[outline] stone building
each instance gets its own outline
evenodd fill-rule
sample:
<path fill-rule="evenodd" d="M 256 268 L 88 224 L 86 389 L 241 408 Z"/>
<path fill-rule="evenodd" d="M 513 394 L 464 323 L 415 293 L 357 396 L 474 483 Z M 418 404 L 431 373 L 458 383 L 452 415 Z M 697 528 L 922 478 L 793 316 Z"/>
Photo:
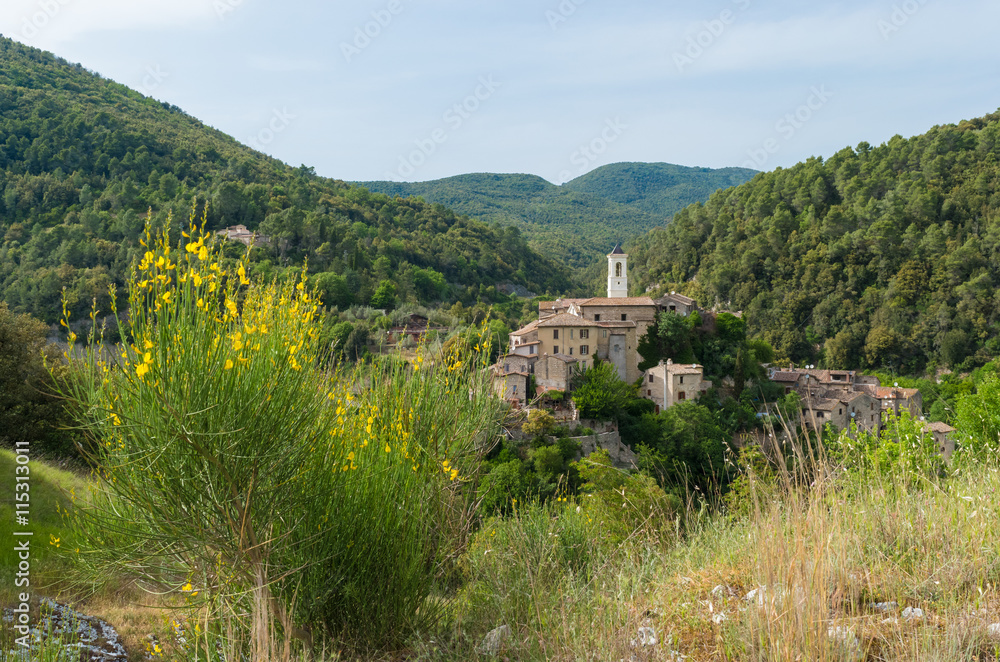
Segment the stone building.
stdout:
<path fill-rule="evenodd" d="M 693 298 L 672 292 L 654 301 L 659 311 L 672 312 L 686 317 L 698 310 L 698 306 Z"/>
<path fill-rule="evenodd" d="M 925 430 L 932 435 L 937 445 L 938 450 L 944 459 L 948 462 L 954 452 L 956 447 L 954 436 L 955 428 L 942 422 L 924 423 Z"/>
<path fill-rule="evenodd" d="M 680 402 L 695 400 L 712 387 L 712 382 L 704 379 L 702 366 L 695 364 L 674 364 L 671 359 L 665 362 L 661 361 L 658 365 L 645 371 L 639 393 L 640 396 L 650 400 L 655 404 L 658 413 Z"/>
<path fill-rule="evenodd" d="M 539 318 L 510 334 L 511 353 L 539 357 L 535 367 L 536 383 L 541 387 L 540 373 L 545 373 L 546 388 L 570 391 L 569 374 L 562 366 L 568 364 L 565 359 L 572 359 L 573 364 L 585 368 L 592 366 L 595 356 L 614 365 L 621 379 L 632 383 L 644 376 L 637 366 L 642 360 L 638 353 L 638 341 L 656 321 L 657 305 L 650 297 L 628 297 L 627 254 L 617 244 L 608 256 L 608 289 L 606 297 L 561 299 L 539 302 Z M 564 357 L 551 362 L 548 357 Z"/>

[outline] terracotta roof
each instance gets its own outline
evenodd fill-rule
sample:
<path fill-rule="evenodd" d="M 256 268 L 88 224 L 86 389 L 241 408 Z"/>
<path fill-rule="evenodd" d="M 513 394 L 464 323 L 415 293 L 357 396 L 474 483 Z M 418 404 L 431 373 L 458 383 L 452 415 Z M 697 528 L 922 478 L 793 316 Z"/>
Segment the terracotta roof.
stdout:
<path fill-rule="evenodd" d="M 568 363 L 574 362 L 574 363 L 579 361 L 576 357 L 563 354 L 555 354 L 549 355 L 550 358 L 554 358 L 562 361 Z"/>
<path fill-rule="evenodd" d="M 842 404 L 840 401 L 831 399 L 815 398 L 807 398 L 802 401 L 801 405 L 804 410 L 831 411 L 835 409 Z"/>
<path fill-rule="evenodd" d="M 516 347 L 526 347 L 535 345 L 539 345 L 542 343 L 539 341 L 533 341 L 531 342 L 524 342 L 517 345 Z"/>
<path fill-rule="evenodd" d="M 538 326 L 540 321 L 538 320 L 534 320 L 520 329 L 511 333 L 510 335 L 518 336 L 527 334 L 535 330 Z"/>
<path fill-rule="evenodd" d="M 566 313 L 561 313 L 545 319 L 539 322 L 538 326 L 541 328 L 560 327 L 599 327 L 600 324 L 591 320 L 579 316 Z"/>
<path fill-rule="evenodd" d="M 596 297 L 580 301 L 580 306 L 648 306 L 655 307 L 655 303 L 650 297 L 624 297 L 618 298 Z"/>
<path fill-rule="evenodd" d="M 912 389 L 892 387 L 875 387 L 875 397 L 882 399 L 896 399 L 897 396 L 907 399 L 911 398 L 920 392 L 918 389 Z"/>
<path fill-rule="evenodd" d="M 588 299 L 561 299 L 554 301 L 543 301 L 539 302 L 539 310 L 553 310 L 559 308 L 568 308 L 570 304 L 576 303 L 580 303 Z"/>
<path fill-rule="evenodd" d="M 678 301 L 687 305 L 692 305 L 696 303 L 694 299 L 677 293 L 672 293 L 663 296 L 656 300 L 656 303 L 665 302 L 668 300 L 674 300 Z"/>
<path fill-rule="evenodd" d="M 698 364 L 665 364 L 655 366 L 648 371 L 657 371 L 661 368 L 666 369 L 666 372 L 673 374 L 702 374 L 703 367 Z"/>
<path fill-rule="evenodd" d="M 801 373 L 785 371 L 776 371 L 771 377 L 771 381 L 782 382 L 797 382 Z"/>
<path fill-rule="evenodd" d="M 925 425 L 930 430 L 934 432 L 943 433 L 947 434 L 953 432 L 957 429 L 943 422 L 934 422 Z"/>

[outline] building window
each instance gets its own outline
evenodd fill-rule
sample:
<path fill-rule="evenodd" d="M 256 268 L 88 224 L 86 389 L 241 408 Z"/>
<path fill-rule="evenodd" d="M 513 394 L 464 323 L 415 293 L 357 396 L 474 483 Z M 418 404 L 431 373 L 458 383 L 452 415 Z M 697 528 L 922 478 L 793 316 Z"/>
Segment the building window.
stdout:
<path fill-rule="evenodd" d="M 841 409 L 838 409 L 838 415 L 842 415 L 843 413 L 842 407 Z"/>
<path fill-rule="evenodd" d="M 560 330 L 557 329 L 553 330 L 553 338 L 554 340 L 558 340 L 559 338 L 559 331 Z"/>
<path fill-rule="evenodd" d="M 682 374 L 679 379 L 679 383 L 682 384 L 684 383 L 684 377 Z"/>
<path fill-rule="evenodd" d="M 677 399 L 680 401 L 686 400 L 686 392 L 682 391 L 678 393 L 678 395 Z"/>
<path fill-rule="evenodd" d="M 580 355 L 584 356 L 589 355 L 589 345 L 581 345 L 579 349 L 580 353 Z"/>
<path fill-rule="evenodd" d="M 568 352 L 570 356 L 573 356 L 574 354 L 574 349 L 573 347 L 569 347 Z"/>
<path fill-rule="evenodd" d="M 560 349 L 558 345 L 555 345 L 553 348 L 553 353 L 555 354 L 559 354 L 559 349 Z"/>
<path fill-rule="evenodd" d="M 533 356 L 536 352 L 536 346 L 531 346 L 529 350 L 529 354 Z"/>
<path fill-rule="evenodd" d="M 517 385 L 514 385 L 513 388 L 513 394 L 516 395 L 517 393 Z"/>
<path fill-rule="evenodd" d="M 579 338 L 582 339 L 588 339 L 589 337 L 589 330 L 585 329 L 581 329 L 579 333 Z"/>
<path fill-rule="evenodd" d="M 505 363 L 504 366 L 504 371 L 506 372 L 510 372 L 510 368 L 508 363 Z"/>
<path fill-rule="evenodd" d="M 627 314 L 621 314 L 621 321 L 627 321 Z"/>
<path fill-rule="evenodd" d="M 651 390 L 649 389 L 647 389 L 647 396 L 651 396 Z"/>
<path fill-rule="evenodd" d="M 668 309 L 672 312 L 676 312 L 676 306 L 674 305 L 670 305 Z"/>
<path fill-rule="evenodd" d="M 653 383 L 654 381 L 654 375 L 649 373 L 648 378 L 649 383 Z"/>
<path fill-rule="evenodd" d="M 574 329 L 570 329 L 569 332 L 569 339 L 574 339 Z"/>
<path fill-rule="evenodd" d="M 599 314 L 595 314 L 594 316 L 594 320 L 595 322 L 599 322 L 601 319 L 601 315 Z"/>

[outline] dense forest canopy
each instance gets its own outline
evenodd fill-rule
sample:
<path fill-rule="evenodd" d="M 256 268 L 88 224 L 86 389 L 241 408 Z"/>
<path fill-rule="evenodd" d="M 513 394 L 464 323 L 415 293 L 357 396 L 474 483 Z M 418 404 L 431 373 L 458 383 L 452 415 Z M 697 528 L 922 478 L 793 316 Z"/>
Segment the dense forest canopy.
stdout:
<path fill-rule="evenodd" d="M 253 270 L 268 277 L 308 261 L 327 306 L 369 305 L 380 287 L 398 300 L 423 303 L 491 301 L 499 284 L 513 284 L 538 293 L 571 291 L 573 282 L 567 269 L 531 250 L 517 228 L 494 227 L 420 200 L 393 198 L 319 176 L 306 166 L 294 168 L 258 153 L 169 105 L 154 100 L 54 56 L 0 37 L 0 297 L 16 312 L 30 313 L 50 323 L 58 319 L 61 289 L 67 289 L 75 318 L 84 315 L 94 297 L 106 311 L 109 285 L 124 283 L 125 271 L 140 247 L 137 241 L 148 209 L 160 224 L 171 214 L 177 235 L 197 202 L 213 230 L 240 223 L 273 239 L 270 244 L 253 249 Z M 233 244 L 231 253 L 242 253 L 243 245 Z"/>
<path fill-rule="evenodd" d="M 713 194 L 706 204 L 693 204 L 676 215 L 670 226 L 654 230 L 630 247 L 637 285 L 679 290 L 698 298 L 700 304 L 744 311 L 751 333 L 770 342 L 778 353 L 799 361 L 844 368 L 881 368 L 915 374 L 936 366 L 966 370 L 1000 355 L 1000 319 L 998 315 L 1000 272 L 1000 113 L 934 129 L 908 140 L 898 136 L 877 148 L 866 143 L 840 151 L 827 160 L 814 158 L 793 167 L 760 174 L 746 184 Z"/>

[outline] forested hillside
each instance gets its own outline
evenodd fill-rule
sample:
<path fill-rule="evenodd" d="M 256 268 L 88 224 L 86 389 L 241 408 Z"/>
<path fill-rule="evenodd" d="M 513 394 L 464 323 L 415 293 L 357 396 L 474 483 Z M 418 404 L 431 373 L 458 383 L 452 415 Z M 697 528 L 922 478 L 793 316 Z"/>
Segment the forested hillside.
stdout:
<path fill-rule="evenodd" d="M 177 235 L 197 199 L 200 213 L 206 202 L 210 229 L 241 223 L 274 239 L 270 245 L 254 249 L 254 269 L 267 277 L 307 260 L 327 305 L 368 304 L 379 289 L 380 303 L 490 300 L 495 284 L 511 282 L 537 292 L 567 292 L 573 285 L 567 270 L 530 249 L 516 228 L 499 228 L 459 215 L 441 205 L 395 199 L 317 175 L 308 167 L 293 168 L 252 150 L 182 112 L 51 55 L 0 37 L 0 296 L 14 311 L 31 313 L 50 323 L 58 317 L 61 290 L 66 287 L 77 318 L 87 310 L 94 296 L 106 310 L 108 285 L 123 282 L 124 271 L 139 249 L 138 236 L 148 209 L 160 223 L 172 212 Z M 244 250 L 235 243 L 232 253 Z"/>
<path fill-rule="evenodd" d="M 734 168 L 715 171 L 705 168 L 688 168 L 666 164 L 628 163 L 602 167 L 559 187 L 537 176 L 521 174 L 469 174 L 426 182 L 406 183 L 383 181 L 360 183 L 371 190 L 390 195 L 419 196 L 430 202 L 439 203 L 481 220 L 519 228 L 534 247 L 575 267 L 586 267 L 601 262 L 614 244 L 666 224 L 674 213 L 690 203 L 706 200 L 715 190 L 747 181 L 756 171 Z"/>
<path fill-rule="evenodd" d="M 562 188 L 599 197 L 636 208 L 658 217 L 669 219 L 678 211 L 692 203 L 705 201 L 716 191 L 741 184 L 751 179 L 758 171 L 735 167 L 719 169 L 688 167 L 665 163 L 643 163 L 623 162 L 600 167 L 564 184 Z"/>
<path fill-rule="evenodd" d="M 934 365 L 965 370 L 1000 355 L 1000 193 L 1000 113 L 979 119 L 935 128 L 910 140 L 898 136 L 876 148 L 866 143 L 840 151 L 827 160 L 813 159 L 790 168 L 758 175 L 749 183 L 714 194 L 706 204 L 695 204 L 678 213 L 668 227 L 654 231 L 630 248 L 640 289 L 648 285 L 678 289 L 698 298 L 702 305 L 720 305 L 745 312 L 750 329 L 790 358 L 844 368 L 885 368 L 914 374 Z"/>

